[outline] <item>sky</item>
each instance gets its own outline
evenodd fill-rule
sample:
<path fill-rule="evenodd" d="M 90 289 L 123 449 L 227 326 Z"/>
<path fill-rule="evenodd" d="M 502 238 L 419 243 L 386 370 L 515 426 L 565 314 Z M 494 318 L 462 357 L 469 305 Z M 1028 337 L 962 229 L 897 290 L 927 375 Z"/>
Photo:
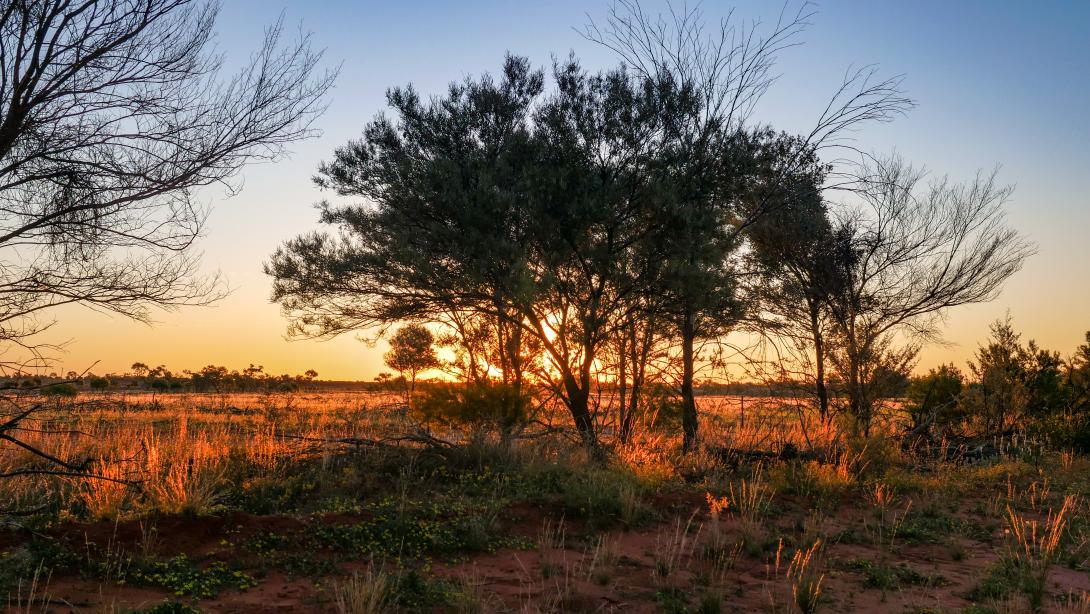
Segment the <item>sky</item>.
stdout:
<path fill-rule="evenodd" d="M 918 370 L 949 362 L 963 366 L 987 335 L 989 323 L 1008 314 L 1025 337 L 1068 356 L 1090 327 L 1090 191 L 1083 186 L 1090 169 L 1090 2 L 1026 2 L 958 1 L 877 2 L 860 0 L 816 3 L 812 24 L 799 39 L 802 45 L 782 52 L 776 70 L 782 76 L 755 109 L 754 120 L 791 132 L 808 131 L 847 69 L 876 63 L 882 75 L 905 75 L 904 89 L 918 104 L 910 114 L 890 124 L 870 125 L 854 134 L 854 146 L 880 154 L 894 152 L 937 175 L 968 181 L 977 170 L 1000 166 L 1000 181 L 1017 186 L 1007 208 L 1009 222 L 1036 244 L 1038 251 L 992 303 L 958 308 L 947 315 L 943 342 L 924 348 Z M 549 67 L 552 57 L 575 52 L 587 68 L 609 68 L 618 62 L 609 51 L 583 39 L 574 29 L 606 15 L 607 1 L 379 2 L 339 0 L 223 0 L 216 42 L 229 61 L 242 61 L 259 45 L 264 28 L 283 13 L 286 23 L 311 31 L 315 46 L 325 49 L 325 66 L 341 68 L 326 114 L 316 122 L 322 136 L 293 146 L 288 160 L 245 168 L 241 193 L 229 198 L 217 190 L 203 195 L 212 212 L 199 246 L 205 271 L 224 275 L 232 293 L 212 306 L 157 313 L 151 326 L 77 307 L 60 310 L 44 340 L 66 344 L 56 371 L 124 372 L 136 361 L 180 371 L 214 364 L 240 369 L 254 362 L 272 373 L 300 373 L 313 367 L 323 379 L 371 379 L 382 369 L 383 342 L 370 346 L 351 333 L 330 341 L 287 340 L 285 319 L 269 298 L 271 284 L 261 267 L 281 242 L 317 226 L 314 204 L 325 196 L 310 181 L 319 163 L 330 158 L 335 147 L 359 136 L 365 124 L 384 108 L 386 88 L 411 83 L 423 94 L 441 94 L 450 81 L 499 69 L 505 52 L 527 56 L 536 66 Z M 700 8 L 714 22 L 734 6 L 736 19 L 774 21 L 781 4 L 750 1 L 704 2 Z M 666 2 L 642 1 L 648 13 L 666 9 Z"/>

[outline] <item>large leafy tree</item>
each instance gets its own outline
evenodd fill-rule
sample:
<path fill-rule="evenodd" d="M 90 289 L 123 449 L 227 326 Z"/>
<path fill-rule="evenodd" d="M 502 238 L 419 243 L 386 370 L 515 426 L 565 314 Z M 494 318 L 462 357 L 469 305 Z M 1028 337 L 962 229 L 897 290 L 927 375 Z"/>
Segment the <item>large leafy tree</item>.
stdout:
<path fill-rule="evenodd" d="M 698 417 L 694 386 L 701 342 L 718 342 L 740 319 L 743 314 L 738 292 L 738 253 L 744 229 L 776 206 L 777 197 L 740 207 L 746 199 L 754 134 L 765 133 L 750 121 L 755 105 L 778 78 L 773 69 L 781 52 L 796 44 L 811 15 L 804 3 L 797 12 L 783 11 L 779 19 L 767 26 L 743 24 L 729 16 L 714 27 L 707 28 L 699 9 L 671 10 L 667 16 L 648 14 L 637 0 L 619 0 L 613 4 L 604 23 L 589 23 L 583 36 L 615 52 L 630 70 L 660 87 L 685 92 L 678 105 L 666 105 L 660 154 L 661 184 L 670 186 L 660 209 L 665 222 L 661 245 L 660 307 L 671 330 L 669 338 L 680 360 L 678 387 L 683 413 L 684 449 L 691 450 L 697 441 Z M 806 146 L 787 153 L 806 153 L 834 145 L 843 132 L 868 121 L 887 121 L 912 105 L 899 91 L 899 79 L 875 80 L 873 68 L 850 73 L 835 92 L 809 134 L 801 139 Z M 788 174 L 807 161 L 806 156 L 782 160 L 773 167 Z M 778 183 L 776 176 L 764 180 Z"/>
<path fill-rule="evenodd" d="M 451 313 L 473 313 L 493 319 L 515 335 L 525 335 L 541 346 L 548 362 L 540 372 L 570 411 L 578 431 L 588 444 L 597 447 L 596 418 L 592 401 L 599 351 L 632 295 L 647 289 L 646 274 L 631 256 L 651 228 L 644 203 L 644 163 L 654 141 L 658 91 L 629 78 L 622 70 L 591 76 L 572 60 L 555 66 L 556 92 L 544 99 L 544 75 L 524 59 L 508 57 L 500 81 L 487 76 L 452 86 L 446 97 L 425 104 L 411 88 L 391 90 L 387 98 L 398 120 L 381 117 L 367 126 L 363 139 L 337 151 L 334 161 L 321 167 L 318 184 L 364 201 L 343 206 L 323 205 L 322 222 L 340 228 L 338 235 L 318 232 L 295 238 L 280 248 L 265 268 L 275 279 L 273 299 L 282 303 L 296 334 L 323 336 L 410 319 L 436 321 Z"/>

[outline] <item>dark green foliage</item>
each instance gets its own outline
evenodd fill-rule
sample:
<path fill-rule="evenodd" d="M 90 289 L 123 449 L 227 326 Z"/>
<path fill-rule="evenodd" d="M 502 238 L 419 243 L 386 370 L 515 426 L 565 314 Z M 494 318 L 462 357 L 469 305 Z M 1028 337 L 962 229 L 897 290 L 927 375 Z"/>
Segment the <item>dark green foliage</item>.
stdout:
<path fill-rule="evenodd" d="M 1066 362 L 1055 352 L 1042 349 L 1033 340 L 1023 345 L 1009 318 L 993 323 L 991 337 L 987 344 L 979 348 L 970 368 L 974 378 L 964 391 L 960 402 L 967 413 L 981 422 L 985 431 L 991 433 L 1028 426 L 1031 431 L 1046 438 L 1055 445 L 1085 449 L 1087 421 L 1084 417 L 1090 410 L 1090 401 L 1085 388 L 1090 367 L 1087 358 L 1090 354 L 1089 346 L 1080 346 L 1071 360 Z"/>
<path fill-rule="evenodd" d="M 639 137 L 655 117 L 655 90 L 636 88 L 622 72 L 588 76 L 574 61 L 556 65 L 557 93 L 543 101 L 544 75 L 522 58 L 508 57 L 500 81 L 487 77 L 452 85 L 445 99 L 424 103 L 412 88 L 391 89 L 387 99 L 398 120 L 380 117 L 366 127 L 363 139 L 338 150 L 334 162 L 321 166 L 318 184 L 345 196 L 367 198 L 374 205 L 324 206 L 321 220 L 340 232 L 307 234 L 284 244 L 265 268 L 275 279 L 273 296 L 293 319 L 293 330 L 305 335 L 330 336 L 359 327 L 408 319 L 436 320 L 453 313 L 494 317 L 538 341 L 558 371 L 554 383 L 586 442 L 598 443 L 588 405 L 594 379 L 591 367 L 605 339 L 610 317 L 631 294 L 647 286 L 631 259 L 631 250 L 648 228 L 642 200 L 632 198 L 640 177 L 626 164 L 649 145 Z"/>
<path fill-rule="evenodd" d="M 428 611 L 433 608 L 450 605 L 457 592 L 457 587 L 449 581 L 441 578 L 430 577 L 415 569 L 411 569 L 396 575 L 394 585 L 390 590 L 391 600 L 393 604 L 409 611 Z"/>
<path fill-rule="evenodd" d="M 201 610 L 199 608 L 181 602 L 173 601 L 167 601 L 150 607 L 136 611 L 140 614 L 200 614 Z"/>
<path fill-rule="evenodd" d="M 243 571 L 233 570 L 221 561 L 214 561 L 202 568 L 197 566 L 184 555 L 165 561 L 136 562 L 122 574 L 123 583 L 161 587 L 171 591 L 177 596 L 190 596 L 200 599 L 215 597 L 222 589 L 231 588 L 242 590 L 256 586 L 257 582 Z"/>
<path fill-rule="evenodd" d="M 902 523 L 897 533 L 898 538 L 908 543 L 943 543 L 952 536 L 964 537 L 979 541 L 988 542 L 991 538 L 991 531 L 986 527 L 975 521 L 947 515 L 923 513 L 910 513 Z"/>
<path fill-rule="evenodd" d="M 492 429 L 504 434 L 509 434 L 525 423 L 528 419 L 533 400 L 528 394 L 511 385 L 485 381 L 480 383 L 460 384 L 436 384 L 427 388 L 414 403 L 413 412 L 425 423 L 430 424 L 463 427 Z"/>
<path fill-rule="evenodd" d="M 926 376 L 913 378 L 907 388 L 903 407 L 912 420 L 912 430 L 918 434 L 925 434 L 935 429 L 941 432 L 948 428 L 957 426 L 964 417 L 959 402 L 963 386 L 964 377 L 960 370 L 951 364 L 931 369 Z"/>
<path fill-rule="evenodd" d="M 862 573 L 864 577 L 863 587 L 890 591 L 899 590 L 904 586 L 920 586 L 932 588 L 948 585 L 948 581 L 940 575 L 924 574 L 904 563 L 893 565 L 888 563 L 860 559 L 848 562 L 847 567 L 852 570 Z"/>
<path fill-rule="evenodd" d="M 973 591 L 970 596 L 975 600 L 1003 600 L 1013 593 L 1019 592 L 1026 596 L 1031 611 L 1039 611 L 1044 603 L 1044 599 L 1047 593 L 1047 575 L 1035 571 L 1025 566 L 1020 560 L 1008 557 L 1003 557 L 989 569 L 988 574 Z"/>
<path fill-rule="evenodd" d="M 970 595 L 972 600 L 988 600 L 1001 601 L 1020 588 L 1022 574 L 1015 560 L 1008 558 L 1002 558 L 993 566 L 989 569 L 987 574 L 978 586 L 974 588 Z"/>
<path fill-rule="evenodd" d="M 78 395 L 78 390 L 73 384 L 67 383 L 61 383 L 48 385 L 42 388 L 41 392 L 43 395 L 55 397 L 74 397 Z"/>
<path fill-rule="evenodd" d="M 700 602 L 695 611 L 698 614 L 720 614 L 722 611 L 722 597 L 716 593 L 705 593 L 701 598 Z"/>
<path fill-rule="evenodd" d="M 680 588 L 672 587 L 658 590 L 655 595 L 659 607 L 659 611 L 665 614 L 684 614 L 688 612 L 688 606 L 690 601 L 690 597 L 688 593 Z"/>
<path fill-rule="evenodd" d="M 1084 454 L 1090 453 L 1090 411 L 1083 410 L 1077 413 L 1059 413 L 1043 417 L 1031 423 L 1028 428 L 1029 435 L 1045 441 L 1054 448 L 1072 450 Z"/>
<path fill-rule="evenodd" d="M 416 324 L 409 324 L 398 329 L 396 333 L 389 339 L 390 349 L 384 356 L 384 361 L 387 366 L 399 372 L 406 383 L 406 392 L 410 396 L 414 393 L 417 376 L 422 372 L 439 367 L 440 363 L 434 348 L 435 340 L 433 334 L 426 327 Z"/>
<path fill-rule="evenodd" d="M 369 507 L 371 519 L 355 524 L 333 525 L 320 522 L 310 524 L 306 531 L 306 540 L 311 545 L 336 551 L 366 556 L 390 556 L 412 560 L 426 555 L 468 551 L 489 552 L 505 545 L 517 545 L 517 540 L 512 540 L 500 534 L 496 517 L 487 511 L 460 506 L 455 502 L 416 503 L 406 506 L 387 498 Z"/>

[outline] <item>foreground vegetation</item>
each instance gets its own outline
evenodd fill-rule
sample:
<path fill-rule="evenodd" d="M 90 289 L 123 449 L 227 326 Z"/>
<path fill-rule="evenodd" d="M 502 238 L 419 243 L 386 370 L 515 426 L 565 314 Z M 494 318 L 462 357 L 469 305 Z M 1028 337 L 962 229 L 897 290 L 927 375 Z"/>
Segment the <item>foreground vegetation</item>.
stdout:
<path fill-rule="evenodd" d="M 20 611 L 72 607 L 81 611 L 392 611 L 804 611 L 862 609 L 900 612 L 1085 611 L 1090 582 L 1090 459 L 1012 437 L 995 455 L 968 463 L 902 449 L 892 421 L 868 440 L 854 438 L 797 412 L 784 398 L 745 399 L 746 415 L 738 398 L 700 396 L 709 431 L 703 451 L 681 455 L 676 424 L 640 430 L 638 445 L 614 448 L 605 462 L 590 458 L 558 415 L 505 441 L 487 429 L 418 430 L 416 420 L 388 395 L 317 394 L 123 395 L 56 400 L 39 437 L 66 441 L 65 458 L 97 458 L 88 476 L 38 475 L 0 479 L 2 507 L 22 514 L 7 516 L 0 538 L 0 584 L 9 608 Z M 5 449 L 3 471 L 11 474 L 35 458 Z M 828 445 L 835 453 L 811 459 L 806 439 Z"/>

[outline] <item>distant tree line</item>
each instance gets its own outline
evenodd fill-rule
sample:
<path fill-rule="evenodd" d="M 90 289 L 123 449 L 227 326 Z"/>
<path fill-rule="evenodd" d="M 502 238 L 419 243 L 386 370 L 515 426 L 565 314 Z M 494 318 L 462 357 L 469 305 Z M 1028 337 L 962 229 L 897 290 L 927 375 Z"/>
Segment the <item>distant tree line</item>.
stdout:
<path fill-rule="evenodd" d="M 276 375 L 266 373 L 262 366 L 250 365 L 242 370 L 230 370 L 223 366 L 209 365 L 198 371 L 185 370 L 177 374 L 162 365 L 153 368 L 141 362 L 135 362 L 128 373 L 112 373 L 101 375 L 90 373 L 82 374 L 72 371 L 64 375 L 53 373 L 46 377 L 33 375 L 15 374 L 0 379 L 0 389 L 22 389 L 40 391 L 48 395 L 72 395 L 78 393 L 81 386 L 91 391 L 128 390 L 144 390 L 158 392 L 284 392 L 312 388 L 319 373 L 311 369 L 297 375 L 282 374 Z"/>
<path fill-rule="evenodd" d="M 777 354 L 778 379 L 806 380 L 822 418 L 844 416 L 860 433 L 868 434 L 891 378 L 905 381 L 921 344 L 936 338 L 941 317 L 951 307 L 990 300 L 1033 250 L 1003 219 L 1003 206 L 1011 191 L 987 173 L 964 185 L 933 179 L 896 157 L 863 156 L 858 163 L 844 163 L 845 135 L 869 123 L 889 121 L 913 107 L 895 79 L 878 79 L 872 68 L 851 74 L 834 88 L 811 130 L 797 135 L 778 131 L 752 118 L 754 106 L 774 80 L 777 54 L 795 43 L 809 16 L 801 11 L 759 31 L 725 22 L 708 37 L 698 11 L 680 11 L 665 18 L 649 16 L 634 2 L 615 5 L 605 25 L 590 24 L 584 35 L 618 53 L 619 68 L 588 72 L 574 57 L 554 62 L 550 79 L 523 57 L 507 56 L 501 74 L 455 82 L 443 96 L 424 97 L 411 86 L 388 91 L 389 115 L 381 115 L 318 169 L 317 185 L 342 197 L 346 204 L 322 203 L 320 221 L 331 230 L 306 233 L 281 245 L 265 267 L 295 336 L 326 338 L 362 328 L 384 332 L 404 322 L 434 331 L 435 341 L 451 358 L 440 365 L 427 353 L 425 369 L 439 366 L 472 387 L 509 389 L 497 398 L 521 407 L 531 394 L 561 402 L 583 442 L 597 451 L 607 430 L 623 445 L 646 416 L 667 409 L 679 414 L 685 450 L 695 447 L 700 429 L 695 386 L 701 369 L 722 368 L 733 354 L 753 365 L 763 362 L 730 344 L 732 333 L 764 338 Z"/>

